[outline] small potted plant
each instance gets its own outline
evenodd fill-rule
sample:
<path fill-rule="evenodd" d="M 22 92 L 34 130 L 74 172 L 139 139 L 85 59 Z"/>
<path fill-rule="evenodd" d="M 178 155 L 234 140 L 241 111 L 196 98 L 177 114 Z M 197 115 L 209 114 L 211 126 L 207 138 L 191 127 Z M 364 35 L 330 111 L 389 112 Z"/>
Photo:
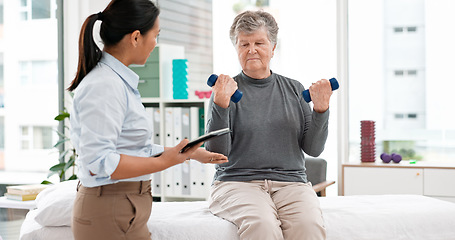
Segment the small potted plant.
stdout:
<path fill-rule="evenodd" d="M 48 178 L 56 174 L 60 175 L 59 176 L 60 182 L 77 179 L 76 170 L 76 166 L 75 162 L 77 154 L 75 148 L 71 144 L 71 139 L 63 133 L 57 130 L 57 134 L 59 135 L 60 139 L 53 147 L 58 149 L 62 146 L 65 146 L 66 143 L 69 143 L 70 147 L 67 146 L 64 150 L 60 152 L 58 160 L 59 160 L 59 163 L 49 168 L 50 173 L 47 178 Z M 70 118 L 69 112 L 65 109 L 58 115 L 53 119 L 60 122 Z M 51 184 L 53 183 L 47 180 L 43 180 L 42 184 Z M 67 179 L 67 173 L 68 169 L 72 171 L 70 176 Z M 64 125 L 64 129 L 69 130 L 68 126 Z"/>

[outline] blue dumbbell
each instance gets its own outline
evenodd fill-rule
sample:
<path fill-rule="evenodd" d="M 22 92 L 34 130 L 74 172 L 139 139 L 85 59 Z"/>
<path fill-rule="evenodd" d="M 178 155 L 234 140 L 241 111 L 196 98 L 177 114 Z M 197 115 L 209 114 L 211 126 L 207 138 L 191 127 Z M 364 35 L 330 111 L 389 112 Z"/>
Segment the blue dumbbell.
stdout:
<path fill-rule="evenodd" d="M 332 91 L 337 90 L 339 87 L 339 85 L 338 81 L 334 78 L 332 78 L 329 80 L 331 84 Z M 303 97 L 306 102 L 310 102 L 311 101 L 311 97 L 308 89 L 302 92 Z"/>
<path fill-rule="evenodd" d="M 235 103 L 239 102 L 243 95 L 243 94 L 240 90 L 236 90 L 232 96 L 231 97 L 231 101 Z M 207 85 L 211 87 L 216 83 L 218 76 L 219 75 L 213 74 L 208 78 L 207 83 Z"/>

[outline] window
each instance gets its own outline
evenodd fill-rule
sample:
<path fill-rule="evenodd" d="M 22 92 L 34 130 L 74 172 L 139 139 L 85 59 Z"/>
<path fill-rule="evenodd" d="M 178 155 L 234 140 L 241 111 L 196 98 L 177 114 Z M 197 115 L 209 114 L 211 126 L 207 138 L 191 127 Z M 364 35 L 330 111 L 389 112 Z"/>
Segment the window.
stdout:
<path fill-rule="evenodd" d="M 415 33 L 417 31 L 417 27 L 415 26 L 409 26 L 407 27 L 394 27 L 393 29 L 394 33 L 406 33 L 404 32 L 411 33 Z"/>
<path fill-rule="evenodd" d="M 413 70 L 394 70 L 394 75 L 397 77 L 409 76 L 413 77 L 417 75 L 417 70 L 411 69 Z"/>
<path fill-rule="evenodd" d="M 417 70 L 408 70 L 407 72 L 408 76 L 413 76 L 417 75 Z"/>
<path fill-rule="evenodd" d="M 395 33 L 402 33 L 403 31 L 403 27 L 395 27 L 394 30 Z"/>
<path fill-rule="evenodd" d="M 4 17 L 3 4 L 3 0 L 0 0 L 0 25 L 3 25 L 4 21 Z"/>
<path fill-rule="evenodd" d="M 443 4 L 439 1 L 412 0 L 377 0 L 371 1 L 349 0 L 348 12 L 349 50 L 349 161 L 360 162 L 360 120 L 375 120 L 376 149 L 377 161 L 387 142 L 402 141 L 409 143 L 416 159 L 424 161 L 444 161 L 455 162 L 455 112 L 451 110 L 455 97 L 451 92 L 455 87 L 454 81 L 448 76 L 454 76 L 453 59 L 455 52 L 455 17 L 445 18 L 455 11 L 455 4 Z M 404 35 L 397 38 L 397 34 Z"/>
<path fill-rule="evenodd" d="M 416 32 L 417 31 L 417 27 L 407 27 L 407 32 Z"/>
<path fill-rule="evenodd" d="M 20 126 L 21 132 L 21 150 L 28 150 L 33 149 L 31 150 L 46 149 L 52 149 L 53 144 L 56 140 L 53 136 L 53 132 L 55 132 L 52 127 L 34 126 Z"/>
<path fill-rule="evenodd" d="M 56 2 L 55 0 L 20 0 L 20 19 L 24 21 L 29 20 L 40 19 L 44 19 L 55 18 Z"/>
<path fill-rule="evenodd" d="M 411 113 L 407 115 L 408 117 L 408 118 L 412 119 L 416 119 L 417 118 L 417 114 L 413 113 Z"/>
<path fill-rule="evenodd" d="M 396 113 L 395 116 L 396 119 L 403 119 L 404 118 L 404 114 L 398 113 Z"/>
<path fill-rule="evenodd" d="M 404 71 L 402 70 L 395 70 L 395 72 L 394 70 L 395 76 L 403 76 L 404 75 Z"/>
<path fill-rule="evenodd" d="M 49 167 L 58 162 L 58 151 L 52 147 L 56 142 L 58 137 L 55 131 L 58 123 L 54 118 L 58 113 L 58 80 L 57 73 L 58 47 L 58 37 L 56 13 L 57 7 L 57 0 L 0 0 L 0 7 L 6 14 L 2 14 L 3 20 L 0 26 L 0 143 L 0 170 L 13 172 L 18 171 L 26 171 L 42 173 L 45 179 Z"/>
<path fill-rule="evenodd" d="M 20 83 L 23 85 L 30 85 L 53 84 L 53 85 L 57 84 L 57 63 L 54 59 L 54 61 L 23 61 L 19 62 L 19 67 Z"/>

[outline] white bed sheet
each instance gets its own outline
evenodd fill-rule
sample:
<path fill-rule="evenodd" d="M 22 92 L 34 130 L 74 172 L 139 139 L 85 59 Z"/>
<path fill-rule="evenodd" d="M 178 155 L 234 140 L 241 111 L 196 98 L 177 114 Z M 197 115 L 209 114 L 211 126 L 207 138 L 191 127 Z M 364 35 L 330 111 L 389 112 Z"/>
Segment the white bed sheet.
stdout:
<path fill-rule="evenodd" d="M 321 208 L 323 213 L 328 240 L 336 239 L 365 240 L 381 239 L 446 240 L 455 239 L 455 204 L 453 203 L 418 195 L 374 195 L 370 196 L 341 196 L 320 198 Z M 224 240 L 234 240 L 239 239 L 234 225 L 213 215 L 208 211 L 208 202 L 154 202 L 152 209 L 152 214 L 147 224 L 152 234 L 152 240 L 211 240 L 215 239 Z M 29 212 L 21 228 L 20 240 L 73 240 L 69 224 L 72 217 L 67 213 L 63 214 L 57 219 L 42 220 L 42 216 L 58 216 L 54 213 L 42 215 L 39 211 L 43 208 L 45 196 L 40 196 L 42 203 L 37 204 L 38 209 Z M 59 206 L 63 207 L 72 206 L 71 196 L 76 195 L 71 191 L 67 191 L 68 193 L 61 195 L 62 203 L 51 202 L 52 206 Z M 40 224 L 35 219 L 38 214 L 41 214 Z M 54 197 L 49 190 L 48 197 Z M 65 226 L 55 226 L 57 222 Z M 59 192 L 57 188 L 54 193 Z"/>

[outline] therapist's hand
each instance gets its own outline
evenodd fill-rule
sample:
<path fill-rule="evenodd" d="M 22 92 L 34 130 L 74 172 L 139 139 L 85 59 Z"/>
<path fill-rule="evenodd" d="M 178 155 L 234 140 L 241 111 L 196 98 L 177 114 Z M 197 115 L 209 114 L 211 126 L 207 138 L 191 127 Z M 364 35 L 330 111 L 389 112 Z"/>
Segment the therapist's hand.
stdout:
<path fill-rule="evenodd" d="M 220 164 L 228 162 L 228 158 L 225 155 L 208 151 L 203 148 L 199 148 L 190 156 L 191 158 L 200 162 L 203 163 Z"/>
<path fill-rule="evenodd" d="M 234 79 L 227 75 L 222 74 L 220 75 L 219 75 L 217 80 L 215 84 L 212 88 L 212 89 L 214 93 L 214 103 L 223 108 L 227 108 L 229 106 L 230 100 L 231 97 L 238 88 L 237 83 Z"/>
<path fill-rule="evenodd" d="M 165 160 L 167 164 L 171 164 L 171 166 L 179 164 L 184 162 L 185 160 L 190 159 L 190 156 L 197 150 L 202 146 L 203 142 L 200 143 L 193 146 L 182 153 L 180 153 L 181 149 L 182 149 L 187 145 L 189 141 L 188 139 L 184 139 L 177 145 L 175 147 L 165 148 L 165 150 L 160 157 L 161 158 Z"/>
<path fill-rule="evenodd" d="M 136 177 L 141 176 L 152 173 L 162 171 L 168 168 L 178 164 L 182 163 L 192 155 L 195 151 L 199 149 L 202 143 L 196 145 L 190 148 L 183 153 L 179 153 L 183 147 L 188 144 L 189 140 L 185 139 L 178 144 L 174 147 L 165 147 L 165 151 L 161 155 L 157 157 L 142 157 L 134 156 L 130 155 L 120 154 L 120 159 L 117 167 L 113 173 L 109 176 L 113 179 L 124 179 Z M 96 175 L 91 172 L 91 174 Z"/>
<path fill-rule="evenodd" d="M 326 79 L 322 79 L 312 84 L 309 88 L 310 95 L 313 102 L 313 107 L 314 111 L 321 113 L 325 112 L 329 107 L 329 104 L 330 98 L 332 94 L 332 90 L 330 82 Z"/>

